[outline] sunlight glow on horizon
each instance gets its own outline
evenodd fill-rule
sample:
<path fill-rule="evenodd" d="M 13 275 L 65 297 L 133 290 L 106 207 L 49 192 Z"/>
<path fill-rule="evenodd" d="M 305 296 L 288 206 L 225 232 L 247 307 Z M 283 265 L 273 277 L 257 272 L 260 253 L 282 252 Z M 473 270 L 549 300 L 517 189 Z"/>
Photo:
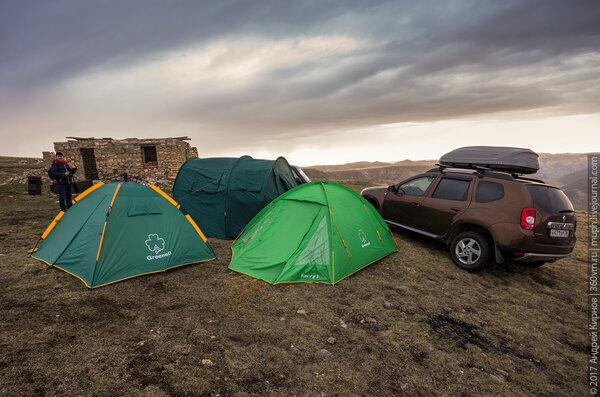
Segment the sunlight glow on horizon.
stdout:
<path fill-rule="evenodd" d="M 314 138 L 306 142 L 300 139 L 294 149 L 278 152 L 266 149 L 247 152 L 220 150 L 218 156 L 227 156 L 236 157 L 247 154 L 255 158 L 275 158 L 283 155 L 291 163 L 302 166 L 343 164 L 360 161 L 368 161 L 395 162 L 405 160 L 436 160 L 446 152 L 462 146 L 508 146 L 529 148 L 538 153 L 583 153 L 600 151 L 600 146 L 594 138 L 594 132 L 600 124 L 600 114 L 588 114 L 586 115 L 562 116 L 527 119 L 492 120 L 480 119 L 451 120 L 428 123 L 397 123 L 340 132 L 322 143 L 313 143 Z M 211 153 L 198 147 L 200 157 L 213 157 Z M 531 131 L 545 130 L 544 140 Z M 561 142 L 562 149 L 556 149 L 556 141 Z"/>

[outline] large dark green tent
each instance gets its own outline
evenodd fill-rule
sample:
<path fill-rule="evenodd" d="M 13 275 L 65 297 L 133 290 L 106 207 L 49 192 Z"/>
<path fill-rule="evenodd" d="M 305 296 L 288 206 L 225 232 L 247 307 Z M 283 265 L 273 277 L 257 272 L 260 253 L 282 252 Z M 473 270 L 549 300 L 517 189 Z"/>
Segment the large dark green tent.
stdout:
<path fill-rule="evenodd" d="M 395 252 L 397 248 L 388 227 L 375 209 L 364 198 L 345 186 L 331 182 L 318 181 L 302 185 L 282 195 L 261 211 L 248 225 L 232 246 L 232 257 L 230 269 L 273 283 L 300 282 L 320 282 L 333 284 L 389 254 Z"/>
<path fill-rule="evenodd" d="M 265 160 L 253 159 L 249 155 L 238 158 L 190 158 L 180 168 L 173 187 L 173 196 L 192 217 L 207 236 L 225 239 L 232 239 L 239 235 L 249 221 L 270 202 L 283 193 L 298 185 L 285 158 L 280 157 L 275 160 Z"/>
<path fill-rule="evenodd" d="M 132 182 L 117 182 L 108 184 L 98 183 L 77 197 L 76 202 L 67 212 L 60 212 L 42 235 L 43 240 L 34 258 L 64 271 L 78 278 L 89 288 L 94 288 L 141 275 L 163 271 L 175 267 L 214 259 L 215 255 L 205 237 L 189 215 L 184 215 L 176 202 L 155 186 L 147 186 Z"/>

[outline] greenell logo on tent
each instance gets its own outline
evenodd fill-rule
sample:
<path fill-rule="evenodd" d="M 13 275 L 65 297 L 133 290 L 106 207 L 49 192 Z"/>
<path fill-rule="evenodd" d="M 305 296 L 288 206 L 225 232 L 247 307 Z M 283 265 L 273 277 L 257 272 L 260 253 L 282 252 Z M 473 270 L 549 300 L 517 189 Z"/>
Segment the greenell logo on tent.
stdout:
<path fill-rule="evenodd" d="M 165 245 L 165 241 L 156 234 L 149 234 L 147 239 L 145 243 L 149 250 L 157 254 L 161 251 L 164 250 Z"/>
<path fill-rule="evenodd" d="M 358 232 L 358 237 L 362 244 L 361 247 L 364 248 L 370 245 L 370 242 L 368 242 L 367 236 L 365 232 L 361 229 L 359 229 Z"/>

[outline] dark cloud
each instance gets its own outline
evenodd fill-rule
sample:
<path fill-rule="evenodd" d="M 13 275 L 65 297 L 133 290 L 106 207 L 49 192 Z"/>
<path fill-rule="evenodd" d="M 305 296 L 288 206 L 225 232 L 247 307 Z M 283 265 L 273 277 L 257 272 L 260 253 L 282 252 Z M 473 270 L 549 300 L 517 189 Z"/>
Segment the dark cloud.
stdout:
<path fill-rule="evenodd" d="M 286 131 L 293 135 L 301 131 L 310 135 L 316 130 L 337 129 L 405 121 L 431 121 L 497 112 L 552 108 L 559 114 L 581 111 L 600 112 L 596 90 L 581 91 L 581 85 L 596 86 L 595 77 L 598 67 L 564 75 L 572 66 L 568 61 L 575 56 L 588 53 L 599 54 L 600 27 L 592 22 L 600 19 L 600 7 L 594 2 L 551 2 L 514 3 L 500 7 L 485 8 L 480 3 L 453 12 L 453 19 L 447 20 L 445 11 L 418 15 L 415 30 L 425 32 L 407 40 L 391 36 L 385 45 L 375 46 L 328 60 L 316 60 L 273 71 L 246 88 L 209 97 L 202 96 L 179 107 L 178 116 L 211 120 L 218 129 L 225 131 L 239 131 L 237 120 L 244 120 L 243 127 L 248 133 L 269 135 L 271 130 Z M 303 76 L 321 68 L 327 70 L 317 78 L 307 83 Z M 390 78 L 377 81 L 376 76 L 390 72 Z"/>
<path fill-rule="evenodd" d="M 600 113 L 597 80 L 600 51 L 600 2 L 593 0 L 569 0 L 480 2 L 475 0 L 425 1 L 234 1 L 196 2 L 151 0 L 114 3 L 59 0 L 55 1 L 0 2 L 0 116 L 11 115 L 0 123 L 0 131 L 9 131 L 21 118 L 35 117 L 44 111 L 60 113 L 66 130 L 86 129 L 85 121 L 69 119 L 66 108 L 82 98 L 73 97 L 69 82 L 105 72 L 115 74 L 138 65 L 151 64 L 167 52 L 198 48 L 217 42 L 233 43 L 255 39 L 257 43 L 318 37 L 346 37 L 355 41 L 356 47 L 310 56 L 263 70 L 246 83 L 237 85 L 200 87 L 193 93 L 173 87 L 151 86 L 137 96 L 115 89 L 89 103 L 90 113 L 106 113 L 101 121 L 89 119 L 88 131 L 110 130 L 105 135 L 118 136 L 123 126 L 148 131 L 149 123 L 164 125 L 193 136 L 193 131 L 209 131 L 215 143 L 227 144 L 234 138 L 237 145 L 263 145 L 276 137 L 310 137 L 327 132 L 396 122 L 433 121 L 501 112 L 543 109 L 559 114 Z M 213 62 L 224 62 L 235 54 L 226 53 Z M 107 100 L 106 109 L 98 105 Z"/>
<path fill-rule="evenodd" d="M 17 1 L 0 3 L 0 83 L 5 86 L 21 88 L 54 83 L 87 69 L 124 64 L 146 58 L 157 52 L 174 47 L 183 47 L 187 44 L 207 42 L 216 37 L 252 34 L 279 37 L 294 35 L 325 23 L 329 19 L 343 12 L 360 11 L 368 2 L 338 1 L 325 2 L 325 6 L 314 6 L 313 2 L 243 1 L 228 0 L 209 2 L 148 0 L 111 3 L 100 1 L 93 2 L 70 0 L 21 2 Z"/>

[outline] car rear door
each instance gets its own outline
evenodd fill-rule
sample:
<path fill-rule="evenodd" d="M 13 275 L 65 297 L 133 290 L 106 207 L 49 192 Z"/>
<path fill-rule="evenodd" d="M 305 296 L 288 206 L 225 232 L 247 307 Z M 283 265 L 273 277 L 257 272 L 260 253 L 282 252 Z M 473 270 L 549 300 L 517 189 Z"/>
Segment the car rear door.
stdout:
<path fill-rule="evenodd" d="M 415 228 L 419 217 L 419 207 L 432 183 L 436 179 L 436 175 L 421 175 L 414 177 L 402 182 L 395 186 L 397 192 L 388 191 L 385 196 L 382 211 L 383 217 L 388 223 Z"/>
<path fill-rule="evenodd" d="M 527 188 L 533 200 L 535 212 L 535 222 L 533 230 L 535 241 L 542 244 L 565 245 L 573 244 L 576 221 L 575 213 L 572 204 L 565 194 L 559 189 L 553 186 L 537 184 L 527 184 Z"/>
<path fill-rule="evenodd" d="M 416 223 L 416 227 L 428 233 L 438 236 L 444 235 L 449 229 L 453 222 L 454 218 L 460 215 L 468 208 L 470 202 L 473 176 L 464 175 L 450 175 L 446 174 L 441 177 L 429 195 L 421 202 L 419 218 Z"/>

